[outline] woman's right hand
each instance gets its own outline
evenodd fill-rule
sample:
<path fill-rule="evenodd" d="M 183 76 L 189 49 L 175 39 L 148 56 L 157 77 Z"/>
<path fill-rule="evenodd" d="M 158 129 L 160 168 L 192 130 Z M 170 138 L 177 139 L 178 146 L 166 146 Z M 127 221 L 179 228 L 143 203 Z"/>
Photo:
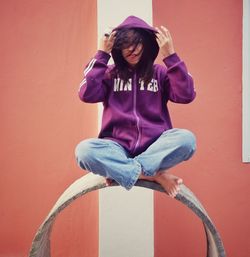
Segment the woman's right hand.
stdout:
<path fill-rule="evenodd" d="M 114 44 L 116 31 L 114 31 L 110 34 L 105 33 L 101 39 L 100 38 L 99 46 L 99 50 L 101 50 L 109 54 L 111 53 L 112 49 Z"/>

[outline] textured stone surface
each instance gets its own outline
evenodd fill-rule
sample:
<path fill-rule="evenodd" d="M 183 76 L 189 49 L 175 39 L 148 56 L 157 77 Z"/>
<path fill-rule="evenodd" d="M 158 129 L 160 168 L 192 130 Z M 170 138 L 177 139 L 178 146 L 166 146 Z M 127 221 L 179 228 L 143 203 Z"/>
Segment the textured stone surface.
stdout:
<path fill-rule="evenodd" d="M 105 180 L 103 177 L 89 173 L 76 181 L 68 187 L 55 204 L 50 212 L 44 221 L 39 228 L 34 238 L 30 251 L 29 257 L 51 257 L 50 246 L 50 237 L 53 225 L 56 218 L 58 214 L 72 202 L 76 199 L 80 197 L 89 192 L 100 189 L 106 187 Z M 189 208 L 202 220 L 205 230 L 207 241 L 207 257 L 224 257 L 226 256 L 222 241 L 218 232 L 216 228 L 204 208 L 196 197 L 185 185 L 181 185 L 181 190 L 175 198 L 181 202 Z M 166 192 L 159 184 L 143 180 L 138 180 L 135 186 L 138 186 L 162 192 Z M 119 186 L 114 181 L 110 186 Z"/>

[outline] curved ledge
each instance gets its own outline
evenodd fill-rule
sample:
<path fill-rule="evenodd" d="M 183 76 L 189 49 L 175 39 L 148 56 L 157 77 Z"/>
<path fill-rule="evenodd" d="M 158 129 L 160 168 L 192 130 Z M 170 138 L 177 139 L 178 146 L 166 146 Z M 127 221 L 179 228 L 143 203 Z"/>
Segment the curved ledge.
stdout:
<path fill-rule="evenodd" d="M 100 189 L 106 187 L 105 180 L 103 177 L 89 173 L 82 177 L 77 180 L 67 188 L 57 201 L 44 221 L 39 228 L 33 240 L 29 255 L 29 257 L 51 257 L 50 248 L 50 237 L 53 225 L 57 215 L 72 202 L 76 199 L 80 197 L 89 192 Z M 226 256 L 222 241 L 218 232 L 216 228 L 204 208 L 196 197 L 185 185 L 181 185 L 181 189 L 175 199 L 179 201 L 185 205 L 189 208 L 202 220 L 205 230 L 207 241 L 207 257 L 226 257 Z M 142 180 L 138 180 L 135 186 L 143 187 L 157 191 L 165 192 L 163 188 L 158 184 L 153 182 Z M 117 182 L 113 182 L 110 186 L 118 186 Z"/>

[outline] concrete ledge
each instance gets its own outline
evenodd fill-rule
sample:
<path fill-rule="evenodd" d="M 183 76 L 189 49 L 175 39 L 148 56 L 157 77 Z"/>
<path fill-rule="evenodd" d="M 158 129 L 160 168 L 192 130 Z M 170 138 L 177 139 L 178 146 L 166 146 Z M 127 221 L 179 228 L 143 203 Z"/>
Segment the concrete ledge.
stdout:
<path fill-rule="evenodd" d="M 50 248 L 50 237 L 53 225 L 56 218 L 58 214 L 72 202 L 76 199 L 80 197 L 89 192 L 100 189 L 106 187 L 105 179 L 103 177 L 89 173 L 77 180 L 67 188 L 57 201 L 44 221 L 39 228 L 33 240 L 29 255 L 29 257 L 51 257 Z M 202 220 L 205 230 L 207 241 L 207 257 L 226 257 L 226 256 L 222 241 L 218 232 L 216 228 L 208 215 L 206 211 L 197 198 L 185 185 L 181 185 L 181 189 L 175 199 L 179 201 L 185 205 L 189 208 Z M 135 186 L 147 188 L 152 190 L 159 191 L 165 193 L 164 189 L 158 184 L 153 182 L 142 180 L 138 180 Z M 117 182 L 113 182 L 110 186 L 118 186 Z"/>

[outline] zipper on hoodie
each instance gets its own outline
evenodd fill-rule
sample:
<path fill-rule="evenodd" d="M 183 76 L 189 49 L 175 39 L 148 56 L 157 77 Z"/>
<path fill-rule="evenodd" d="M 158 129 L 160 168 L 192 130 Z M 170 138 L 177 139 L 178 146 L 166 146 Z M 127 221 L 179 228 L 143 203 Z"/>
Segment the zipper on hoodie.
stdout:
<path fill-rule="evenodd" d="M 139 121 L 140 123 L 139 117 L 137 113 L 136 107 L 137 103 L 137 79 L 136 72 L 133 77 L 133 85 L 134 89 L 133 96 L 133 111 L 136 121 L 136 127 L 138 131 L 138 136 L 136 141 L 135 144 L 133 152 L 135 152 L 139 144 L 141 138 L 140 127 Z"/>

